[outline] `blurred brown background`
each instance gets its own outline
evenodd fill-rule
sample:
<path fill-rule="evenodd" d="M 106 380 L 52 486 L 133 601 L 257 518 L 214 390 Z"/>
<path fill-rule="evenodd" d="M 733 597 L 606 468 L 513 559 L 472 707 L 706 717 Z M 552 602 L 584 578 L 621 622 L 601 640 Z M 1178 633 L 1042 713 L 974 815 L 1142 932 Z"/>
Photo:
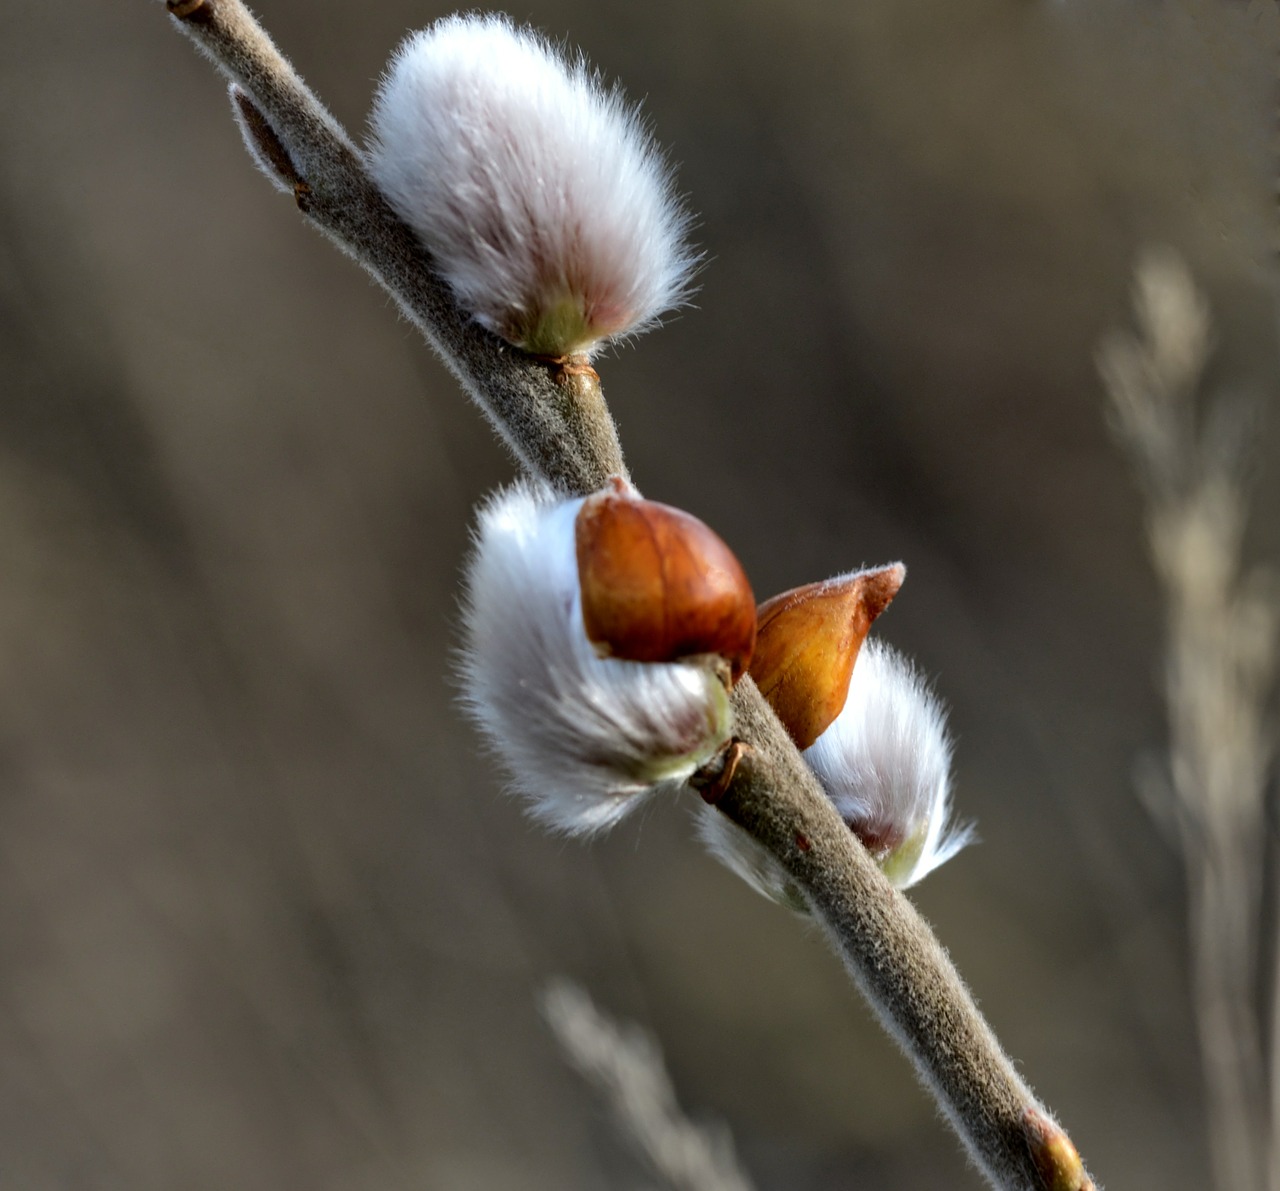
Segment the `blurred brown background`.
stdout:
<path fill-rule="evenodd" d="M 762 1190 L 978 1186 L 951 1137 L 814 932 L 757 897 L 699 852 L 685 805 L 658 805 L 592 847 L 541 836 L 504 796 L 451 700 L 457 578 L 473 502 L 512 473 L 499 447 L 389 301 L 252 171 L 231 123 L 223 87 L 153 2 L 72 5 L 6 0 L 0 46 L 0 1185 L 7 1189 L 568 1189 L 652 1187 L 540 1024 L 534 995 L 552 973 L 575 976 L 607 1007 L 656 1031 L 686 1106 L 727 1120 Z M 1141 243 L 1179 246 L 1212 299 L 1220 342 L 1213 380 L 1274 405 L 1279 369 L 1271 251 L 1273 11 L 1267 4 L 988 0 L 658 0 L 642 6 L 546 0 L 511 12 L 579 45 L 644 104 L 680 169 L 709 257 L 696 310 L 599 365 L 640 486 L 709 520 L 739 552 L 761 595 L 857 565 L 903 557 L 911 577 L 881 632 L 917 657 L 954 709 L 958 803 L 983 840 L 915 891 L 999 1033 L 1110 1188 L 1203 1188 L 1207 1176 L 1179 862 L 1133 794 L 1134 759 L 1164 739 L 1158 684 L 1161 617 L 1133 485 L 1107 436 L 1092 351 L 1101 331 L 1127 317 L 1128 270 Z M 448 11 L 428 3 L 260 0 L 260 17 L 342 121 L 359 131 L 380 66 L 402 33 Z M 1280 559 L 1280 437 L 1274 415 L 1264 428 L 1251 554 Z"/>

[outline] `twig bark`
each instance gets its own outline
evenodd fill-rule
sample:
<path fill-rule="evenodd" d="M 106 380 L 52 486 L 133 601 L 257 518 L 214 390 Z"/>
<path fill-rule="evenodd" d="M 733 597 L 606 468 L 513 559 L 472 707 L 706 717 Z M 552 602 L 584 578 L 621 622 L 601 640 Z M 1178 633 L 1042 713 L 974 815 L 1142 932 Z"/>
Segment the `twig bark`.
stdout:
<path fill-rule="evenodd" d="M 739 763 L 717 784 L 709 774 L 705 787 L 722 812 L 760 841 L 791 873 L 861 991 L 910 1058 L 991 1186 L 1012 1191 L 1092 1191 L 1089 1181 L 1069 1142 L 1015 1071 L 929 927 L 906 899 L 892 888 L 842 821 L 753 683 L 744 678 L 735 689 L 734 704 L 741 744 L 731 753 Z M 485 332 L 456 305 L 411 231 L 393 214 L 365 173 L 360 151 L 282 57 L 240 0 L 168 0 L 169 10 L 179 28 L 231 79 L 239 124 L 256 161 L 279 187 L 293 192 L 304 215 L 377 278 L 422 332 L 487 416 L 523 469 L 577 495 L 594 491 L 612 474 L 625 474 L 621 450 L 595 374 L 588 367 L 526 356 Z"/>

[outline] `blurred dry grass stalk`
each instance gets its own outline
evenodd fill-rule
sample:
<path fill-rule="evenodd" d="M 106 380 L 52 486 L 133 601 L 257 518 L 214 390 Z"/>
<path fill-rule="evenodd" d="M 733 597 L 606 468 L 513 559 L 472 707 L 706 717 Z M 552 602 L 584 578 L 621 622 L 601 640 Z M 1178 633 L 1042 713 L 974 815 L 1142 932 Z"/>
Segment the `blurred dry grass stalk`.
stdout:
<path fill-rule="evenodd" d="M 697 1125 L 684 1114 L 678 1103 L 657 1042 L 634 1025 L 616 1023 L 603 1014 L 581 987 L 563 978 L 548 985 L 541 998 L 544 1015 L 570 1062 L 608 1103 L 618 1128 L 669 1186 L 679 1191 L 752 1191 L 752 1183 L 739 1165 L 729 1130 Z"/>
<path fill-rule="evenodd" d="M 1253 406 L 1241 395 L 1224 394 L 1207 403 L 1200 397 L 1214 340 L 1207 305 L 1180 257 L 1152 250 L 1137 263 L 1135 296 L 1136 334 L 1116 332 L 1105 340 L 1098 355 L 1114 428 L 1137 474 L 1145 501 L 1151 553 L 1168 611 L 1164 682 L 1170 725 L 1169 762 L 1148 766 L 1141 779 L 1143 797 L 1179 846 L 1187 876 L 1193 978 L 1215 1185 L 1222 1191 L 1280 1187 L 1280 975 L 1273 973 L 1271 1022 L 1265 1029 L 1258 991 L 1261 965 L 1280 954 L 1271 938 L 1277 917 L 1263 913 L 1269 847 L 1267 789 L 1273 747 L 1264 719 L 1275 670 L 1278 620 L 1275 575 L 1260 568 L 1242 570 L 1242 541 L 1249 513 L 1247 488 L 1253 440 Z M 1271 1050 L 1268 1072 L 1263 1038 Z"/>

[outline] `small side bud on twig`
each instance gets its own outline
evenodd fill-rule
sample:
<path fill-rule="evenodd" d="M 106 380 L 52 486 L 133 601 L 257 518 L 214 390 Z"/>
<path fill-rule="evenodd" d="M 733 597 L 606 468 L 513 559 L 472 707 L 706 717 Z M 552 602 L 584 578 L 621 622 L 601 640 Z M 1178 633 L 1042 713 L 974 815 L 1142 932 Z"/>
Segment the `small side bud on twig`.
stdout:
<path fill-rule="evenodd" d="M 1095 1191 L 1095 1185 L 1088 1177 L 1076 1148 L 1064 1130 L 1039 1110 L 1030 1107 L 1023 1115 L 1023 1129 L 1032 1158 L 1046 1191 Z"/>
<path fill-rule="evenodd" d="M 598 498 L 561 501 L 548 489 L 520 485 L 497 496 L 481 510 L 473 557 L 468 564 L 463 669 L 465 701 L 529 802 L 532 814 L 552 828 L 577 835 L 609 827 L 652 789 L 682 784 L 723 746 L 732 732 L 727 679 L 740 645 L 737 625 L 729 636 L 731 656 L 715 653 L 716 632 L 664 634 L 664 611 L 715 630 L 719 614 L 703 617 L 685 589 L 662 580 L 670 559 L 678 570 L 707 553 L 721 560 L 728 549 L 697 519 L 613 490 Z M 645 524 L 662 526 L 665 549 L 611 560 L 609 550 L 627 537 L 610 524 L 615 512 L 626 522 L 638 509 Z M 584 622 L 585 601 L 648 661 L 601 655 Z M 627 615 L 659 634 L 660 649 L 625 628 Z M 587 579 L 578 565 L 586 538 Z"/>
<path fill-rule="evenodd" d="M 758 637 L 749 672 L 799 748 L 808 748 L 830 725 L 845 704 L 854 664 L 872 622 L 889 604 L 902 585 L 906 571 L 900 562 L 885 567 L 863 570 L 788 591 L 766 601 L 758 609 Z"/>
<path fill-rule="evenodd" d="M 581 58 L 569 60 L 540 36 L 497 15 L 451 16 L 408 38 L 396 52 L 378 91 L 371 118 L 370 171 L 391 205 L 419 236 L 463 306 L 487 328 L 528 352 L 558 358 L 647 329 L 687 298 L 696 257 L 684 241 L 689 218 L 674 195 L 669 172 L 638 117 L 617 91 L 606 89 Z"/>
<path fill-rule="evenodd" d="M 582 592 L 583 617 L 588 637 L 604 655 L 635 661 L 669 661 L 701 655 L 717 655 L 729 662 L 731 683 L 739 678 L 750 660 L 756 639 L 756 607 L 748 579 L 734 553 L 706 524 L 679 509 L 642 499 L 623 480 L 615 479 L 610 487 L 586 499 L 576 521 L 576 549 Z"/>
<path fill-rule="evenodd" d="M 180 20 L 198 19 L 198 15 L 205 5 L 205 0 L 166 0 L 166 6 L 171 15 Z"/>
<path fill-rule="evenodd" d="M 242 88 L 232 83 L 229 89 L 233 116 L 252 161 L 277 190 L 296 195 L 299 187 L 304 184 L 287 151 L 264 114 Z"/>

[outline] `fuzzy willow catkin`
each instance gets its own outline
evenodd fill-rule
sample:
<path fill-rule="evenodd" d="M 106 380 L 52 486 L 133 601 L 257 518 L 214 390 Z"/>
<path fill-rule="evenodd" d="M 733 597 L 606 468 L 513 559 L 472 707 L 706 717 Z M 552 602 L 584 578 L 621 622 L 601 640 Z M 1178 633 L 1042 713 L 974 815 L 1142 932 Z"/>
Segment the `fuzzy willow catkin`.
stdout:
<path fill-rule="evenodd" d="M 876 639 L 860 640 L 842 706 L 830 723 L 802 754 L 841 816 L 894 885 L 904 889 L 918 882 L 971 841 L 972 829 L 954 824 L 951 805 L 950 778 L 951 746 L 941 706 L 907 658 Z M 699 833 L 712 852 L 758 891 L 793 908 L 803 909 L 803 900 L 782 866 L 753 839 L 721 815 L 706 809 L 699 816 Z"/>
<path fill-rule="evenodd" d="M 626 506 L 645 506 L 683 529 L 695 554 L 709 536 L 718 550 L 727 550 L 700 522 L 662 506 L 613 492 L 564 501 L 547 488 L 521 483 L 501 493 L 482 508 L 466 576 L 464 649 L 462 659 L 464 701 L 536 819 L 566 834 L 587 834 L 607 828 L 636 806 L 642 796 L 663 787 L 677 788 L 727 742 L 732 724 L 727 685 L 732 659 L 715 652 L 715 641 L 684 635 L 668 651 L 689 656 L 640 661 L 605 655 L 607 646 L 590 638 L 585 621 L 579 526 L 586 519 L 597 529 L 619 500 Z M 670 592 L 636 580 L 623 564 L 595 577 L 586 594 L 595 606 L 610 600 L 648 624 L 647 604 L 673 598 Z M 686 605 L 666 611 L 695 620 L 699 607 Z M 734 628 L 727 651 L 736 655 L 743 629 Z M 749 587 L 739 598 L 754 612 Z M 710 627 L 723 638 L 719 616 Z M 631 572 L 651 561 L 641 555 Z"/>
<path fill-rule="evenodd" d="M 371 173 L 392 206 L 422 240 L 462 306 L 490 330 L 529 352 L 557 357 L 582 352 L 650 328 L 666 312 L 686 301 L 697 258 L 685 241 L 689 218 L 674 193 L 669 170 L 640 119 L 617 90 L 606 88 L 581 58 L 569 58 L 537 34 L 498 15 L 453 15 L 407 38 L 393 56 L 373 104 L 368 160 Z"/>

